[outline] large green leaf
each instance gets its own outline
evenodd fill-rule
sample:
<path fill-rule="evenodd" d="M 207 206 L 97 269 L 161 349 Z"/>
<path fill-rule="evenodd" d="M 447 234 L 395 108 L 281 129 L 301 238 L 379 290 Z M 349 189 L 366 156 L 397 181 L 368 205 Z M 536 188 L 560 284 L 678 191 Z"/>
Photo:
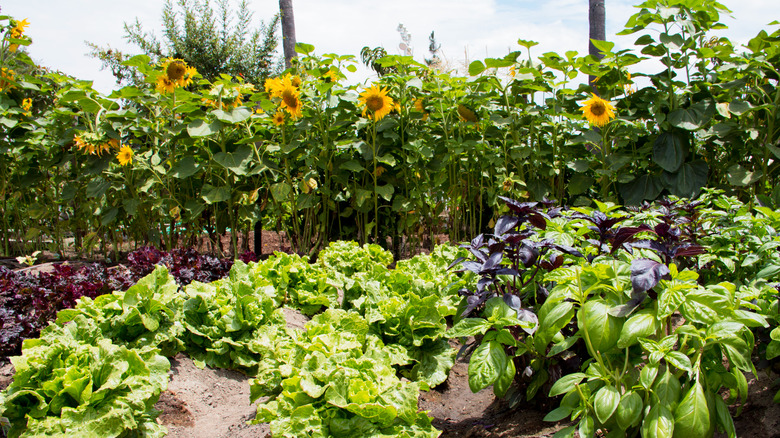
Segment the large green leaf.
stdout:
<path fill-rule="evenodd" d="M 641 175 L 632 181 L 627 183 L 618 184 L 620 194 L 626 205 L 638 205 L 644 200 L 653 200 L 659 196 L 664 187 L 661 180 L 657 175 Z"/>
<path fill-rule="evenodd" d="M 633 315 L 623 324 L 617 344 L 617 348 L 627 348 L 637 343 L 639 337 L 650 337 L 658 332 L 659 324 L 655 311 L 651 309 L 642 309 Z"/>
<path fill-rule="evenodd" d="M 200 165 L 196 161 L 194 157 L 189 155 L 176 162 L 169 171 L 169 175 L 177 178 L 182 179 L 187 178 L 197 173 L 200 169 Z"/>
<path fill-rule="evenodd" d="M 496 341 L 488 341 L 481 344 L 472 354 L 469 364 L 468 372 L 469 378 L 469 386 L 472 392 L 476 393 L 494 383 L 502 374 L 506 372 L 508 358 L 501 344 Z"/>
<path fill-rule="evenodd" d="M 226 111 L 218 109 L 211 112 L 216 116 L 219 121 L 226 123 L 231 124 L 239 123 L 247 119 L 252 115 L 252 111 L 245 107 L 237 107 L 230 110 L 231 111 Z"/>
<path fill-rule="evenodd" d="M 187 133 L 192 137 L 202 137 L 211 135 L 218 132 L 222 127 L 222 123 L 218 121 L 208 123 L 204 120 L 200 119 L 196 119 L 189 123 L 187 127 Z"/>
<path fill-rule="evenodd" d="M 673 111 L 666 117 L 672 126 L 691 131 L 697 130 L 705 125 L 710 119 L 715 110 L 711 101 L 701 101 L 687 108 L 681 108 Z"/>
<path fill-rule="evenodd" d="M 204 185 L 201 197 L 208 204 L 212 204 L 220 202 L 226 201 L 231 198 L 231 193 L 230 188 L 226 186 L 220 187 L 215 187 L 208 184 Z"/>
<path fill-rule="evenodd" d="M 376 191 L 381 197 L 387 201 L 391 201 L 394 191 L 394 187 L 390 184 L 385 184 L 387 185 L 378 186 L 376 187 Z"/>
<path fill-rule="evenodd" d="M 688 143 L 687 134 L 673 131 L 661 133 L 656 139 L 653 145 L 653 160 L 667 172 L 674 172 L 678 170 L 682 164 L 687 153 Z"/>
<path fill-rule="evenodd" d="M 622 320 L 609 314 L 610 306 L 602 300 L 598 299 L 590 299 L 579 310 L 577 319 L 579 329 L 587 333 L 583 337 L 588 340 L 593 350 L 591 354 L 599 352 L 603 353 L 615 346 L 620 336 L 622 325 Z"/>
<path fill-rule="evenodd" d="M 288 200 L 288 197 L 292 189 L 289 184 L 283 182 L 279 182 L 271 185 L 270 190 L 273 197 L 276 202 L 284 202 Z"/>
<path fill-rule="evenodd" d="M 677 407 L 674 412 L 674 437 L 686 438 L 695 437 L 704 437 L 709 436 L 713 425 L 710 420 L 710 412 L 702 386 L 697 380 L 687 392 Z"/>
<path fill-rule="evenodd" d="M 227 153 L 219 152 L 214 155 L 214 161 L 237 175 L 246 175 L 248 166 L 251 162 L 253 151 L 251 147 L 247 145 L 241 145 L 233 152 Z"/>
<path fill-rule="evenodd" d="M 675 173 L 664 172 L 662 177 L 665 187 L 674 195 L 679 197 L 694 198 L 700 193 L 702 188 L 707 184 L 709 169 L 707 163 L 702 160 L 697 160 L 689 163 L 684 163 Z"/>
<path fill-rule="evenodd" d="M 749 171 L 738 164 L 732 164 L 727 170 L 727 177 L 730 185 L 740 187 L 749 186 L 760 180 L 762 173 L 761 171 Z"/>

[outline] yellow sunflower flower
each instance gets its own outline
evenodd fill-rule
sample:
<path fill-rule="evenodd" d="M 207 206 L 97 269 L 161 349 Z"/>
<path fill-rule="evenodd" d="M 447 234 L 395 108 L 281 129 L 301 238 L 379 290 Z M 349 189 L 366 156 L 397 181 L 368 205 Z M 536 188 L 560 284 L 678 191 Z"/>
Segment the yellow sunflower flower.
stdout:
<path fill-rule="evenodd" d="M 287 87 L 282 90 L 280 97 L 281 99 L 280 108 L 284 109 L 295 119 L 296 119 L 302 116 L 302 104 L 299 98 L 299 92 L 297 88 L 293 87 Z"/>
<path fill-rule="evenodd" d="M 324 73 L 322 77 L 325 82 L 338 82 L 340 78 L 340 74 L 337 70 L 331 69 Z"/>
<path fill-rule="evenodd" d="M 387 95 L 388 91 L 386 87 L 381 88 L 377 85 L 373 85 L 360 94 L 359 99 L 360 104 L 364 107 L 362 114 L 365 118 L 367 116 L 372 118 L 376 121 L 380 120 L 390 113 L 394 108 L 395 106 L 392 98 Z"/>
<path fill-rule="evenodd" d="M 116 157 L 120 164 L 120 165 L 124 166 L 132 163 L 133 157 L 133 152 L 131 148 L 127 145 L 123 145 L 120 149 Z"/>
<path fill-rule="evenodd" d="M 117 149 L 119 144 L 117 139 L 106 138 L 105 135 L 93 132 L 83 132 L 74 136 L 74 143 L 79 150 L 91 155 L 96 155 L 100 156 L 104 152 L 109 152 L 112 148 Z"/>
<path fill-rule="evenodd" d="M 31 98 L 24 98 L 22 102 L 21 107 L 25 112 L 29 113 L 32 107 L 32 102 Z"/>
<path fill-rule="evenodd" d="M 7 90 L 14 88 L 14 84 L 13 83 L 15 74 L 14 74 L 13 70 L 9 70 L 8 68 L 3 67 L 0 71 L 0 91 Z"/>
<path fill-rule="evenodd" d="M 272 120 L 273 124 L 277 126 L 280 126 L 284 124 L 285 120 L 284 111 L 280 110 L 273 115 Z"/>
<path fill-rule="evenodd" d="M 20 39 L 23 37 L 25 30 L 29 25 L 28 19 L 25 19 L 20 21 L 16 22 L 15 26 L 11 29 L 9 33 L 9 37 L 13 39 Z M 9 51 L 14 52 L 18 50 L 18 44 L 9 44 Z"/>
<path fill-rule="evenodd" d="M 265 81 L 264 87 L 266 92 L 272 97 L 279 97 L 276 91 L 282 89 L 282 78 L 270 78 Z"/>
<path fill-rule="evenodd" d="M 187 87 L 192 83 L 192 79 L 197 73 L 196 69 L 187 65 L 183 60 L 174 58 L 169 58 L 162 62 L 162 68 L 164 72 L 157 80 L 156 89 L 162 93 L 172 93 L 178 87 Z"/>
<path fill-rule="evenodd" d="M 609 102 L 592 93 L 592 97 L 581 104 L 584 117 L 592 124 L 601 127 L 607 124 L 611 119 L 615 118 L 614 110 L 615 110 L 614 106 Z"/>
<path fill-rule="evenodd" d="M 469 107 L 463 104 L 459 104 L 457 107 L 457 111 L 461 119 L 465 121 L 475 123 L 479 121 L 479 118 L 475 111 Z"/>
<path fill-rule="evenodd" d="M 176 87 L 176 83 L 168 78 L 166 75 L 162 75 L 157 79 L 156 90 L 161 93 L 166 94 L 173 93 Z"/>

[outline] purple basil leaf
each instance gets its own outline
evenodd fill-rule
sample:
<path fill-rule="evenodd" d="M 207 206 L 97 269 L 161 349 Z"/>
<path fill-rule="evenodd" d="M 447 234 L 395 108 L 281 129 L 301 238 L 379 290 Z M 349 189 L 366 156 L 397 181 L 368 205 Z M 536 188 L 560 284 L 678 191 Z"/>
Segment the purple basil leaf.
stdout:
<path fill-rule="evenodd" d="M 521 327 L 524 331 L 530 335 L 534 334 L 538 327 L 538 316 L 533 312 L 527 309 L 517 309 L 517 316 L 520 321 L 529 322 L 534 325 L 530 328 Z"/>
<path fill-rule="evenodd" d="M 465 258 L 463 257 L 459 257 L 451 263 L 447 268 L 448 271 L 458 264 L 465 260 Z"/>
<path fill-rule="evenodd" d="M 669 268 L 664 264 L 648 259 L 637 259 L 632 261 L 631 270 L 631 280 L 634 294 L 636 294 L 647 291 L 655 287 L 662 278 L 668 278 L 670 274 Z"/>
<path fill-rule="evenodd" d="M 473 261 L 464 261 L 462 264 L 463 269 L 479 274 L 482 270 L 482 263 L 477 262 Z"/>
<path fill-rule="evenodd" d="M 473 248 L 469 248 L 469 252 L 477 258 L 480 262 L 484 263 L 487 259 L 487 255 L 482 251 L 478 249 Z"/>
<path fill-rule="evenodd" d="M 673 257 L 689 256 L 693 256 L 703 254 L 707 252 L 707 249 L 703 246 L 696 244 L 686 244 L 681 246 L 674 249 L 673 253 Z"/>
<path fill-rule="evenodd" d="M 513 268 L 505 267 L 504 267 L 495 271 L 495 275 L 519 276 L 520 276 L 520 272 Z"/>
<path fill-rule="evenodd" d="M 540 230 L 545 230 L 547 225 L 547 221 L 543 215 L 539 213 L 531 213 L 528 217 L 529 222 L 537 228 L 542 229 Z"/>
<path fill-rule="evenodd" d="M 518 310 L 522 308 L 522 303 L 521 299 L 517 296 L 506 292 L 503 296 L 503 300 L 505 304 L 514 310 Z"/>
<path fill-rule="evenodd" d="M 483 266 L 482 269 L 483 272 L 493 270 L 496 266 L 500 266 L 501 262 L 503 258 L 503 252 L 493 252 Z"/>
<path fill-rule="evenodd" d="M 539 255 L 539 251 L 535 247 L 524 244 L 518 249 L 518 258 L 523 265 L 527 268 L 533 265 L 536 261 Z"/>
<path fill-rule="evenodd" d="M 505 216 L 500 217 L 496 223 L 494 233 L 497 236 L 502 236 L 512 229 L 517 226 L 520 221 L 519 217 L 513 216 Z"/>

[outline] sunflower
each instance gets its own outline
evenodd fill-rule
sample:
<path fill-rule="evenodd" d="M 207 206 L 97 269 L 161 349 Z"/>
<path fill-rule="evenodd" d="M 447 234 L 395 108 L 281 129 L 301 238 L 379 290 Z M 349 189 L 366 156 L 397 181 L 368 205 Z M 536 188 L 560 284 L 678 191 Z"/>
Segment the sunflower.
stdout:
<path fill-rule="evenodd" d="M 14 84 L 13 83 L 15 75 L 13 71 L 3 67 L 0 71 L 0 91 L 7 90 L 14 88 Z"/>
<path fill-rule="evenodd" d="M 318 188 L 318 184 L 316 180 L 313 178 L 307 178 L 303 183 L 303 187 L 302 185 L 303 192 L 307 194 Z"/>
<path fill-rule="evenodd" d="M 119 145 L 119 140 L 107 138 L 105 135 L 93 132 L 84 132 L 74 136 L 74 142 L 78 149 L 88 154 L 100 156 L 103 152 L 110 152 L 111 149 L 118 149 Z"/>
<path fill-rule="evenodd" d="M 463 104 L 459 104 L 457 107 L 457 111 L 462 120 L 469 122 L 475 123 L 479 121 L 479 117 L 473 109 Z"/>
<path fill-rule="evenodd" d="M 10 39 L 20 39 L 23 37 L 25 29 L 29 26 L 29 22 L 25 19 L 20 21 L 16 22 L 15 26 L 10 30 L 9 35 Z M 18 49 L 18 44 L 9 44 L 9 51 L 14 52 Z"/>
<path fill-rule="evenodd" d="M 176 83 L 168 78 L 166 75 L 163 75 L 158 78 L 156 86 L 156 90 L 162 93 L 167 94 L 173 93 L 176 87 Z"/>
<path fill-rule="evenodd" d="M 609 102 L 592 93 L 592 97 L 581 104 L 584 117 L 592 124 L 601 127 L 607 124 L 611 119 L 615 118 L 614 110 L 615 110 L 614 106 Z"/>
<path fill-rule="evenodd" d="M 423 98 L 419 98 L 415 100 L 414 106 L 414 110 L 423 114 L 422 119 L 423 121 L 427 120 L 429 116 L 429 112 L 425 109 L 425 103 Z"/>
<path fill-rule="evenodd" d="M 325 82 L 333 83 L 334 82 L 338 82 L 340 78 L 340 75 L 338 71 L 333 69 L 331 69 L 324 73 L 322 77 Z"/>
<path fill-rule="evenodd" d="M 22 102 L 21 107 L 25 112 L 29 113 L 32 107 L 32 102 L 31 98 L 24 98 Z"/>
<path fill-rule="evenodd" d="M 116 157 L 119 162 L 122 166 L 132 163 L 133 157 L 133 152 L 131 148 L 127 145 L 123 145 L 120 149 Z"/>
<path fill-rule="evenodd" d="M 280 109 L 285 109 L 294 119 L 296 119 L 302 116 L 302 105 L 299 96 L 299 90 L 295 87 L 287 87 L 282 90 L 280 97 L 281 97 Z"/>
<path fill-rule="evenodd" d="M 187 65 L 182 59 L 168 58 L 162 64 L 162 68 L 164 72 L 157 80 L 157 84 L 156 89 L 162 93 L 172 93 L 176 87 L 187 87 L 192 83 L 192 79 L 197 73 L 196 69 Z"/>
<path fill-rule="evenodd" d="M 381 88 L 377 85 L 373 85 L 360 94 L 359 99 L 360 104 L 364 107 L 362 114 L 364 117 L 367 115 L 376 121 L 380 120 L 391 112 L 395 106 L 392 98 L 387 95 L 387 87 Z"/>
<path fill-rule="evenodd" d="M 284 111 L 280 110 L 279 110 L 272 116 L 272 121 L 274 125 L 279 126 L 283 125 L 285 121 Z"/>

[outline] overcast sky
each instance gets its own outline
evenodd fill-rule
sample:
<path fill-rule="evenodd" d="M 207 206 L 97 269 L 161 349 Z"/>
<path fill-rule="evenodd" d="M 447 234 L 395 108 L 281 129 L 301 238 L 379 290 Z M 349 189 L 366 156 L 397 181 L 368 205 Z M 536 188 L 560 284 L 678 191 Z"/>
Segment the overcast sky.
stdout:
<path fill-rule="evenodd" d="M 314 45 L 317 52 L 359 56 L 360 48 L 382 46 L 392 54 L 400 54 L 398 26 L 401 22 L 411 34 L 415 57 L 420 60 L 427 56 L 428 36 L 433 30 L 447 60 L 453 66 L 463 65 L 466 60 L 501 57 L 512 51 L 521 49 L 516 43 L 518 39 L 532 40 L 541 43 L 531 50 L 534 58 L 545 52 L 574 50 L 583 55 L 587 53 L 588 13 L 586 0 L 293 0 L 297 40 Z M 0 13 L 19 19 L 28 18 L 30 25 L 26 33 L 34 40 L 28 51 L 37 63 L 83 79 L 94 80 L 94 87 L 105 93 L 117 87 L 109 71 L 100 71 L 100 62 L 85 55 L 89 50 L 83 42 L 88 41 L 135 54 L 140 52 L 124 40 L 123 23 L 139 19 L 147 30 L 161 36 L 162 0 L 0 0 Z M 729 38 L 736 44 L 744 44 L 761 29 L 776 30 L 769 23 L 780 18 L 780 0 L 719 0 L 733 12 L 720 18 L 730 28 L 717 34 Z M 637 36 L 615 37 L 630 16 L 639 10 L 632 6 L 640 1 L 606 0 L 607 39 L 616 42 L 621 49 L 630 47 Z M 277 0 L 247 0 L 257 20 L 268 21 L 278 9 Z M 352 80 L 371 80 L 369 71 L 361 70 Z"/>

